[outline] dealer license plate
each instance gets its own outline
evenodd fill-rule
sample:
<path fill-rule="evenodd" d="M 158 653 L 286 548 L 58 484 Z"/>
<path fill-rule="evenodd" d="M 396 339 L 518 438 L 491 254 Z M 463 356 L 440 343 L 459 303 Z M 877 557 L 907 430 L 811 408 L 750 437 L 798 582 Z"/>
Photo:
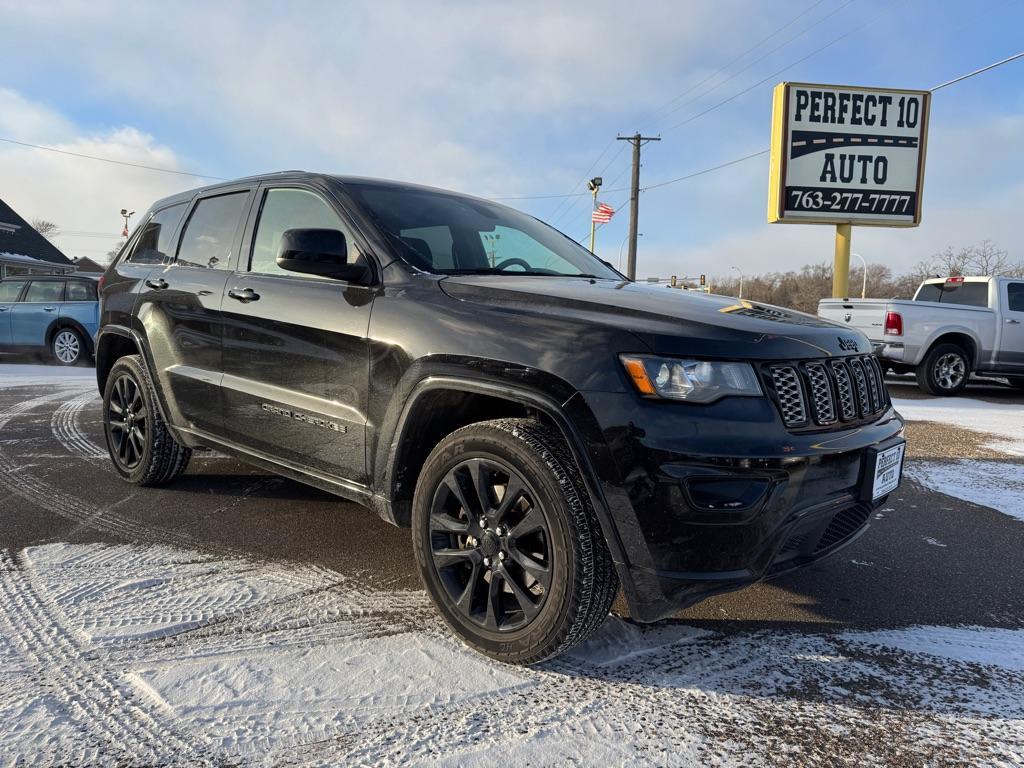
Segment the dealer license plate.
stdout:
<path fill-rule="evenodd" d="M 871 500 L 874 501 L 896 489 L 900 482 L 902 471 L 902 466 L 906 444 L 901 442 L 900 444 L 878 452 L 876 456 Z"/>

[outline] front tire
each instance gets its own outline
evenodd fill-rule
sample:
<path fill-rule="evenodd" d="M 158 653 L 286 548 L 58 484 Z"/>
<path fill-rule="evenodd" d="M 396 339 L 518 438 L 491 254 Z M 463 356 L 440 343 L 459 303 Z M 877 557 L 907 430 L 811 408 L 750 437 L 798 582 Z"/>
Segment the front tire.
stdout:
<path fill-rule="evenodd" d="M 60 366 L 73 366 L 79 363 L 85 354 L 85 347 L 83 338 L 75 329 L 68 327 L 58 329 L 51 342 L 51 351 L 53 358 Z"/>
<path fill-rule="evenodd" d="M 971 371 L 970 363 L 967 353 L 958 345 L 949 343 L 937 344 L 931 349 L 916 369 L 917 383 L 922 390 L 930 394 L 941 396 L 949 396 L 959 394 L 966 387 Z"/>
<path fill-rule="evenodd" d="M 124 480 L 142 486 L 155 486 L 169 482 L 184 473 L 193 452 L 176 442 L 162 418 L 157 403 L 155 390 L 139 354 L 119 358 L 110 371 L 105 388 L 103 402 L 104 429 L 108 450 L 116 471 Z"/>
<path fill-rule="evenodd" d="M 417 562 L 426 588 L 446 623 L 471 647 L 499 661 L 521 664 L 536 663 L 565 651 L 588 637 L 606 619 L 618 587 L 616 572 L 578 469 L 559 433 L 532 419 L 504 419 L 469 425 L 450 434 L 429 454 L 418 479 L 413 505 L 413 540 Z"/>

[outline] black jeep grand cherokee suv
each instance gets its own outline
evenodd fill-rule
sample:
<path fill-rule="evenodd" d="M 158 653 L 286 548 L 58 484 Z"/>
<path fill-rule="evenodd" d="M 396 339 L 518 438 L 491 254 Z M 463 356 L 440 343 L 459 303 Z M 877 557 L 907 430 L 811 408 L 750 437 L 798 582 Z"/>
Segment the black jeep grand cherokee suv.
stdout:
<path fill-rule="evenodd" d="M 814 561 L 850 542 L 901 477 L 903 421 L 892 408 L 868 339 L 847 328 L 783 309 L 630 282 L 581 246 L 527 215 L 481 199 L 400 183 L 289 172 L 240 180 L 170 197 L 153 205 L 104 277 L 97 359 L 108 447 L 118 473 L 140 486 L 166 483 L 184 471 L 193 447 L 211 447 L 366 505 L 394 524 L 412 528 L 417 562 L 427 589 L 450 627 L 472 647 L 503 661 L 529 663 L 555 655 L 587 637 L 606 617 L 620 582 L 634 619 L 654 621 L 713 593 L 731 590 Z"/>

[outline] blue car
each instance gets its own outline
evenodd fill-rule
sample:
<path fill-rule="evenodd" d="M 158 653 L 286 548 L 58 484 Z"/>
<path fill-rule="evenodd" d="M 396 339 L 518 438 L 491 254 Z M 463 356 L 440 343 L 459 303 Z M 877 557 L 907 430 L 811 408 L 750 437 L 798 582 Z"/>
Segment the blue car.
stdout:
<path fill-rule="evenodd" d="M 74 365 L 93 356 L 94 337 L 98 327 L 98 301 L 96 280 L 87 277 L 34 275 L 11 277 L 0 281 L 0 351 L 14 352 L 49 351 L 57 363 L 63 365 Z"/>

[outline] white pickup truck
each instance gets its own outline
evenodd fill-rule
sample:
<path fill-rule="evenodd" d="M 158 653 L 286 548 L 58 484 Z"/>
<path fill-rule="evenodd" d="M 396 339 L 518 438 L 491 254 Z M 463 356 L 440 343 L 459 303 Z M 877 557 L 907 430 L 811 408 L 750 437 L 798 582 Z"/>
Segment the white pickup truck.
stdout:
<path fill-rule="evenodd" d="M 951 277 L 925 280 L 919 287 L 912 300 L 855 299 L 824 299 L 819 304 L 819 315 L 832 321 L 847 324 L 865 333 L 873 343 L 883 367 L 901 373 L 915 371 L 918 384 L 924 391 L 938 395 L 954 395 L 964 388 L 972 372 L 1003 376 L 1015 387 L 1024 388 L 1024 279 L 993 277 Z"/>

